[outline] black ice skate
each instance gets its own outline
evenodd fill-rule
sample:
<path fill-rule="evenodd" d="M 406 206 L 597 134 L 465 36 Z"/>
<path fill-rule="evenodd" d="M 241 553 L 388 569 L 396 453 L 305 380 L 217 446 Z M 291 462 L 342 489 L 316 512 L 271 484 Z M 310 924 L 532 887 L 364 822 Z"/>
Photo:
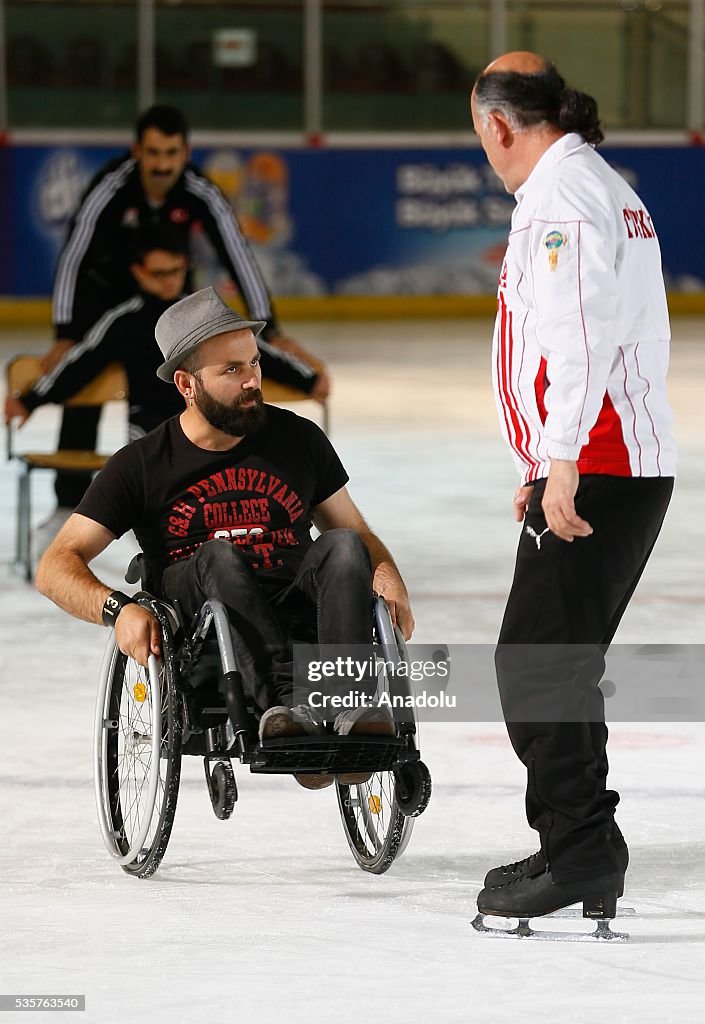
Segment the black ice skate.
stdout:
<path fill-rule="evenodd" d="M 493 868 L 486 875 L 484 881 L 484 888 L 494 888 L 525 877 L 535 877 L 543 873 L 548 866 L 544 852 L 540 850 L 519 861 Z M 614 823 L 610 841 L 616 855 L 619 869 L 623 874 L 627 871 L 629 860 L 628 848 L 619 827 Z M 619 889 L 618 897 L 623 896 L 623 889 Z"/>
<path fill-rule="evenodd" d="M 625 941 L 629 935 L 610 931 L 609 921 L 616 916 L 618 893 L 623 887 L 624 876 L 619 872 L 582 881 L 561 883 L 554 882 L 548 867 L 542 874 L 531 877 L 525 876 L 498 887 L 483 889 L 477 899 L 478 915 L 471 924 L 478 932 L 505 937 L 526 937 L 567 941 L 579 941 L 599 939 Z M 582 903 L 582 917 L 597 921 L 596 931 L 590 933 L 551 932 L 531 929 L 529 919 L 556 913 L 577 903 Z M 517 927 L 509 930 L 487 926 L 484 917 L 497 917 L 518 919 Z"/>
<path fill-rule="evenodd" d="M 545 856 L 541 850 L 513 863 L 498 866 L 490 870 L 485 876 L 484 883 L 484 888 L 493 888 L 506 885 L 521 878 L 531 878 L 543 873 L 548 865 Z"/>

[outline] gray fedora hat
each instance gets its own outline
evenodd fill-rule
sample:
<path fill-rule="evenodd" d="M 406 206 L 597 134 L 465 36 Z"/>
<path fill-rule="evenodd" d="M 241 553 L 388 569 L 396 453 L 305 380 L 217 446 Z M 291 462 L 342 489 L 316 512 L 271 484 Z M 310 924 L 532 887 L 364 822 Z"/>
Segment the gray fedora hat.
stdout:
<path fill-rule="evenodd" d="M 250 328 L 257 336 L 267 322 L 245 320 L 230 308 L 210 286 L 180 300 L 170 307 L 160 316 L 155 328 L 155 337 L 165 359 L 156 371 L 158 378 L 173 384 L 174 373 L 188 356 L 197 349 L 202 342 L 219 334 Z"/>

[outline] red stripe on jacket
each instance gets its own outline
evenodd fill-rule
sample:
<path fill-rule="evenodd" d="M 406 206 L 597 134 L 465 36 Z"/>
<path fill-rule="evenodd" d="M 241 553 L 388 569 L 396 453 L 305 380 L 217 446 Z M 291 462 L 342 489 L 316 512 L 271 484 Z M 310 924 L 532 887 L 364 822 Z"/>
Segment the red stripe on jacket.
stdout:
<path fill-rule="evenodd" d="M 582 447 L 577 462 L 579 473 L 600 473 L 619 476 L 632 476 L 628 450 L 625 441 L 621 422 L 609 396 L 606 392 L 596 423 L 590 431 L 587 444 Z M 547 413 L 545 402 L 545 394 L 549 385 L 546 360 L 542 356 L 534 384 L 537 407 L 542 424 L 546 423 Z"/>
<path fill-rule="evenodd" d="M 530 425 L 521 415 L 511 390 L 513 349 L 513 339 L 512 335 L 513 315 L 507 308 L 504 298 L 500 292 L 499 298 L 500 316 L 500 338 L 498 376 L 505 420 L 510 445 L 522 460 L 527 463 L 531 469 L 535 468 L 536 462 L 529 453 L 528 446 L 530 435 Z M 509 355 L 507 368 L 505 357 L 507 350 Z M 508 424 L 510 419 L 513 431 Z"/>

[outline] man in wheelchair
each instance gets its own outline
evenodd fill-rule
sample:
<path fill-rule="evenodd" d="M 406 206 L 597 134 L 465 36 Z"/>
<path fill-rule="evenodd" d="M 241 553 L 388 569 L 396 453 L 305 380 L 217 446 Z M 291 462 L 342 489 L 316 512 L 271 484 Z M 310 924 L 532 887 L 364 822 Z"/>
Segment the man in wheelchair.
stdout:
<path fill-rule="evenodd" d="M 394 622 L 407 640 L 415 627 L 407 591 L 389 550 L 370 529 L 347 492 L 348 476 L 326 435 L 311 421 L 263 403 L 256 336 L 265 324 L 241 319 L 208 287 L 169 307 L 156 324 L 156 338 L 165 360 L 156 372 L 161 379 L 173 383 L 185 400 L 185 410 L 115 454 L 93 482 L 81 503 L 47 550 L 35 574 L 37 589 L 75 617 L 114 627 L 119 650 L 146 666 L 150 654 L 160 656 L 160 633 L 157 621 L 147 609 L 98 581 L 88 564 L 114 540 L 132 528 L 142 548 L 152 583 L 163 597 L 177 604 L 187 619 L 195 617 L 207 599 L 221 600 L 227 609 L 244 684 L 260 711 L 260 739 L 321 733 L 323 724 L 307 704 L 294 705 L 292 642 L 312 627 L 322 651 L 328 645 L 369 646 L 372 633 L 372 589 L 386 598 Z M 386 709 L 359 707 L 338 713 L 333 725 L 337 734 L 394 732 L 394 722 Z M 331 775 L 297 775 L 297 780 L 310 789 L 332 784 Z M 309 531 L 314 524 L 322 534 L 314 542 Z"/>

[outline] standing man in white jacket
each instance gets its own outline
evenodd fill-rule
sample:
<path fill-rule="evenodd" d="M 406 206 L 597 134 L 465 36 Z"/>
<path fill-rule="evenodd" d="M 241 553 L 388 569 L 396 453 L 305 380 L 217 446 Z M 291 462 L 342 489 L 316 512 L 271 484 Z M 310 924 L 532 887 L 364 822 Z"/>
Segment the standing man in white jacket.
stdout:
<path fill-rule="evenodd" d="M 518 917 L 537 916 L 583 900 L 585 916 L 613 916 L 628 863 L 627 847 L 613 817 L 619 794 L 607 789 L 606 725 L 599 684 L 604 668 L 604 655 L 643 571 L 661 527 L 672 493 L 676 459 L 666 387 L 670 332 L 658 240 L 650 217 L 640 198 L 594 150 L 603 139 L 594 98 L 568 88 L 554 66 L 536 54 L 518 52 L 499 57 L 479 77 L 472 92 L 472 121 L 491 165 L 517 202 L 500 279 L 493 351 L 493 377 L 500 424 L 522 477 L 513 504 L 516 521 L 523 522 L 514 576 L 496 653 L 497 674 L 510 740 L 527 770 L 526 817 L 541 837 L 541 850 L 525 860 L 490 870 L 477 902 L 480 913 Z"/>

